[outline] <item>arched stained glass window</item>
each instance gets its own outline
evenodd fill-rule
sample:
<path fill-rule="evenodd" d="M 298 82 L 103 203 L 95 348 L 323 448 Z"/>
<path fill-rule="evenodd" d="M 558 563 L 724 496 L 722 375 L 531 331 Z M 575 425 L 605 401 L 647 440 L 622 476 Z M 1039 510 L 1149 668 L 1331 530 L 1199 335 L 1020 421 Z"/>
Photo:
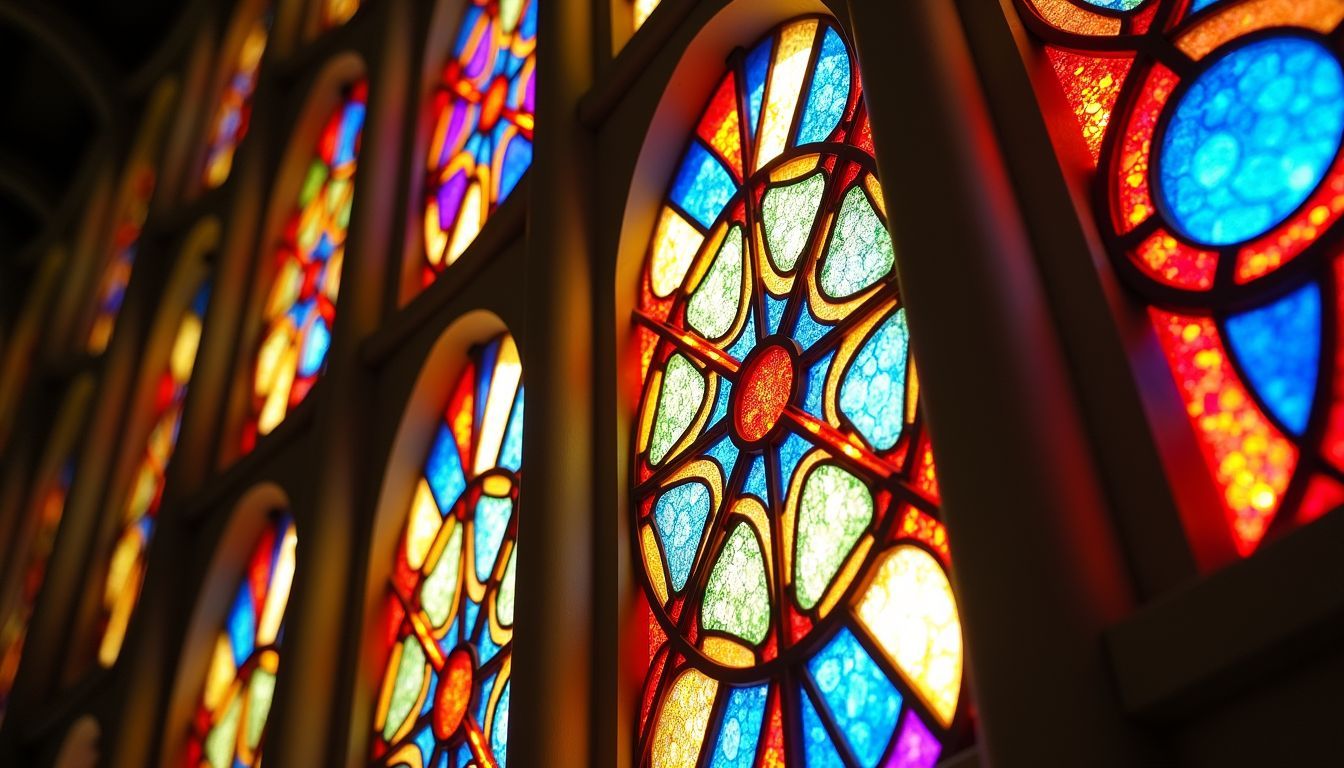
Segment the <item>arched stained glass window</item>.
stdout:
<path fill-rule="evenodd" d="M 394 559 L 384 617 L 388 654 L 373 724 L 372 765 L 431 768 L 506 765 L 515 595 L 516 544 L 524 398 L 518 352 L 512 337 L 504 335 L 475 348 L 449 396 L 447 408 L 431 446 Z"/>
<path fill-rule="evenodd" d="M 1041 38 L 1096 164 L 1097 217 L 1115 266 L 1145 303 L 1224 507 L 1229 535 L 1241 555 L 1250 554 L 1267 535 L 1309 521 L 1344 502 L 1344 362 L 1336 331 L 1344 302 L 1344 261 L 1336 241 L 1344 206 L 1344 79 L 1339 31 L 1344 5 L 1339 2 L 1200 0 L 1190 3 L 1148 0 L 1070 5 L 1037 0 L 1018 3 L 1024 18 Z"/>
<path fill-rule="evenodd" d="M 118 657 L 131 614 L 138 600 L 149 542 L 153 535 L 168 465 L 176 444 L 183 406 L 195 361 L 206 307 L 210 294 L 210 283 L 202 284 L 180 320 L 164 369 L 158 376 L 153 407 L 153 424 L 122 509 L 120 534 L 112 551 L 103 585 L 99 630 L 98 661 L 109 668 Z"/>
<path fill-rule="evenodd" d="M 802 18 L 781 26 L 749 50 L 737 51 L 714 90 L 674 173 L 648 249 L 633 323 L 643 387 L 633 448 L 632 539 L 649 608 L 650 660 L 638 720 L 641 766 L 929 766 L 967 739 L 960 622 L 947 573 L 949 555 L 928 439 L 917 405 L 918 385 L 894 271 L 894 256 L 857 72 L 846 41 L 828 19 Z"/>
<path fill-rule="evenodd" d="M 265 527 L 246 563 L 238 591 L 228 611 L 225 624 L 216 637 L 203 688 L 191 723 L 183 763 L 200 768 L 223 766 L 232 768 L 260 766 L 266 727 L 280 662 L 280 646 L 284 632 L 284 619 L 294 573 L 297 538 L 291 517 L 279 515 Z"/>
<path fill-rule="evenodd" d="M 531 164 L 533 148 L 537 0 L 466 0 L 451 55 L 443 67 L 441 80 L 432 98 L 432 109 L 436 117 L 428 148 L 424 224 L 425 260 L 421 282 L 427 286 L 444 269 L 456 261 L 475 238 L 489 216 L 508 197 Z"/>
<path fill-rule="evenodd" d="M 36 529 L 25 552 L 11 551 L 10 557 L 22 557 L 24 561 L 16 594 L 0 594 L 0 607 L 4 612 L 0 622 L 0 723 L 4 719 L 9 697 L 21 658 L 29 623 L 54 545 L 73 478 L 73 460 L 66 459 L 40 502 Z"/>
<path fill-rule="evenodd" d="M 110 340 L 124 297 L 136 256 L 140 236 L 147 217 L 150 203 L 157 181 L 157 172 L 150 163 L 132 160 L 132 164 L 127 168 L 111 236 L 110 255 L 99 279 L 93 318 L 86 341 L 87 349 L 94 354 L 99 354 L 105 350 Z"/>
<path fill-rule="evenodd" d="M 246 134 L 249 126 L 253 94 L 257 84 L 261 60 L 267 44 L 272 20 L 272 11 L 268 8 L 252 21 L 237 51 L 235 61 L 230 62 L 231 71 L 225 83 L 212 123 L 202 182 L 208 189 L 220 186 L 229 176 L 237 147 Z"/>
<path fill-rule="evenodd" d="M 319 135 L 315 151 L 302 182 L 296 204 L 281 232 L 274 256 L 279 264 L 263 310 L 266 327 L 256 355 L 252 394 L 252 414 L 243 431 L 243 451 L 250 451 L 258 436 L 270 433 L 306 396 L 324 368 L 335 314 L 354 190 L 354 180 L 368 92 L 362 81 L 344 87 L 340 104 L 332 111 Z"/>

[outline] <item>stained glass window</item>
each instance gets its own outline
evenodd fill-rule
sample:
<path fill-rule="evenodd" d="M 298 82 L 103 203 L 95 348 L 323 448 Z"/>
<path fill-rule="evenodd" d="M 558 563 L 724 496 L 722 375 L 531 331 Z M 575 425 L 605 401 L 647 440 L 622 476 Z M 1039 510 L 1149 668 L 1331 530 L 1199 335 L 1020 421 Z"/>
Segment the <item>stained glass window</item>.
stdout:
<path fill-rule="evenodd" d="M 224 626 L 215 638 L 204 686 L 191 722 L 183 763 L 201 768 L 260 766 L 267 722 L 278 674 L 286 608 L 294 572 L 297 540 L 292 518 L 279 514 L 260 535 L 247 562 L 236 596 L 230 605 Z"/>
<path fill-rule="evenodd" d="M 424 224 L 425 262 L 422 269 L 422 284 L 427 285 L 444 269 L 456 261 L 479 233 L 486 220 L 511 193 L 531 163 L 533 148 L 537 0 L 466 0 L 455 42 L 431 101 L 435 122 L 428 146 Z"/>
<path fill-rule="evenodd" d="M 636 30 L 642 26 L 662 0 L 628 0 L 631 6 L 633 26 Z"/>
<path fill-rule="evenodd" d="M 110 667 L 117 660 L 131 614 L 139 596 L 149 542 L 153 534 L 169 461 L 175 447 L 185 399 L 201 335 L 203 318 L 210 293 L 210 284 L 202 284 L 179 322 L 165 366 L 154 383 L 153 424 L 121 511 L 121 530 L 110 557 L 102 589 L 98 659 L 103 666 Z"/>
<path fill-rule="evenodd" d="M 324 368 L 336 310 L 347 232 L 351 213 L 354 179 L 365 113 L 367 90 L 364 81 L 344 87 L 342 98 L 325 123 L 300 188 L 298 199 L 284 226 L 275 253 L 277 268 L 263 312 L 266 326 L 257 352 L 252 385 L 252 417 L 246 424 L 242 440 L 244 452 L 252 448 L 258 436 L 267 434 L 280 424 L 289 410 L 304 399 Z"/>
<path fill-rule="evenodd" d="M 355 15 L 360 7 L 360 0 L 318 0 L 321 4 L 321 19 L 323 28 L 328 29 L 342 25 Z"/>
<path fill-rule="evenodd" d="M 716 85 L 674 172 L 649 245 L 633 322 L 643 390 L 633 445 L 633 542 L 649 607 L 649 665 L 639 710 L 639 763 L 652 766 L 929 766 L 968 738 L 959 616 L 947 574 L 949 554 L 928 438 L 917 404 L 918 382 L 894 271 L 894 258 L 859 79 L 849 45 L 828 19 L 802 18 L 781 26 L 749 50 L 733 53 L 728 71 Z"/>
<path fill-rule="evenodd" d="M 51 483 L 39 506 L 35 532 L 25 553 L 11 552 L 11 556 L 25 558 L 16 594 L 3 594 L 5 614 L 0 619 L 0 723 L 4 719 L 9 697 L 21 658 L 29 624 L 63 514 L 66 500 L 73 478 L 73 461 L 67 458 Z"/>
<path fill-rule="evenodd" d="M 1344 265 L 1334 236 L 1344 205 L 1344 78 L 1338 34 L 1344 5 L 1334 0 L 1199 0 L 1189 5 L 1165 0 L 1091 1 L 1092 8 L 1045 0 L 1021 1 L 1018 9 L 1039 37 L 1081 129 L 1095 167 L 1097 218 L 1116 268 L 1150 309 L 1149 314 L 1223 504 L 1229 536 L 1242 556 L 1251 553 L 1268 534 L 1305 522 L 1344 502 L 1344 411 L 1340 398 L 1344 359 L 1336 338 Z"/>
<path fill-rule="evenodd" d="M 387 658 L 373 724 L 372 766 L 461 767 L 506 765 L 515 595 L 516 544 L 524 398 L 518 352 L 512 337 L 504 335 L 471 350 L 468 362 L 449 395 L 447 407 L 429 451 L 393 562 L 383 620 Z"/>
<path fill-rule="evenodd" d="M 236 149 L 247 132 L 250 120 L 253 93 L 256 87 L 261 60 L 267 44 L 272 18 L 272 13 L 268 9 L 252 22 L 238 50 L 215 113 L 207 152 L 203 182 L 207 188 L 218 187 L 229 177 Z"/>
<path fill-rule="evenodd" d="M 157 182 L 157 172 L 151 164 L 133 159 L 126 173 L 111 236 L 111 253 L 99 279 L 93 318 L 86 341 L 87 350 L 94 354 L 101 354 L 109 343 L 124 297 L 136 256 L 140 235 L 148 214 L 149 205 Z"/>

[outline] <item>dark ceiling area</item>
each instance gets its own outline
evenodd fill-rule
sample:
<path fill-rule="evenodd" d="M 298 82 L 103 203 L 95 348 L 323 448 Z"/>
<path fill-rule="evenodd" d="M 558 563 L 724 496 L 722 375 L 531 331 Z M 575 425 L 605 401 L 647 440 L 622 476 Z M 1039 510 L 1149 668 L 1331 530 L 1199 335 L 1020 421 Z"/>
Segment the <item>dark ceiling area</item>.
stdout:
<path fill-rule="evenodd" d="M 190 3 L 175 0 L 0 0 L 0 90 L 5 97 L 4 119 L 0 121 L 0 316 L 12 318 L 22 303 L 36 266 L 33 243 L 53 218 L 72 203 L 90 151 L 113 131 L 129 129 L 127 117 L 135 114 L 148 69 L 154 68 Z"/>

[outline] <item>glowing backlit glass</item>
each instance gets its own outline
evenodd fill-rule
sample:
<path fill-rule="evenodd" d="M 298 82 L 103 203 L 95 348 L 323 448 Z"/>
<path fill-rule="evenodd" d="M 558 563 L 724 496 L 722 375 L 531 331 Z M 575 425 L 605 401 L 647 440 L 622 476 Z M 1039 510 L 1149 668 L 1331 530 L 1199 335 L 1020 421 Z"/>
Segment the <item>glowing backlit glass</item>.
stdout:
<path fill-rule="evenodd" d="M 250 451 L 258 437 L 270 433 L 305 398 L 324 368 L 334 322 L 354 190 L 354 180 L 364 119 L 367 91 L 363 81 L 344 87 L 341 101 L 325 122 L 299 190 L 298 200 L 281 231 L 275 254 L 276 269 L 263 312 L 265 327 L 256 353 L 251 386 L 251 412 L 242 435 L 243 451 Z"/>
<path fill-rule="evenodd" d="M 1096 213 L 1116 268 L 1145 304 L 1222 503 L 1229 549 L 1248 556 L 1268 536 L 1313 519 L 1344 502 L 1344 401 L 1344 352 L 1336 326 L 1344 296 L 1339 287 L 1344 265 L 1334 234 L 1344 209 L 1344 73 L 1337 41 L 1344 6 L 1334 0 L 1277 0 L 1191 3 L 1165 28 L 1151 24 L 1154 2 L 1138 5 L 1092 3 L 1114 11 L 1102 25 L 1079 5 L 1068 9 L 1046 0 L 1019 0 L 1020 11 L 1046 22 L 1035 26 L 1087 143 L 1105 200 Z"/>
<path fill-rule="evenodd" d="M 214 115 L 203 175 L 203 183 L 208 188 L 218 187 L 229 177 L 236 148 L 247 132 L 250 120 L 253 93 L 256 87 L 261 60 L 267 44 L 272 17 L 268 10 L 252 22 L 237 52 Z"/>
<path fill-rule="evenodd" d="M 647 614 L 649 665 L 637 720 L 641 766 L 769 766 L 782 764 L 926 767 L 968 742 L 960 622 L 947 575 L 948 557 L 928 439 L 917 405 L 917 380 L 894 272 L 894 255 L 854 58 L 839 31 L 826 19 L 802 18 L 781 26 L 733 62 L 718 82 L 671 177 L 644 264 L 632 331 L 641 392 L 633 450 L 632 526 Z"/>
<path fill-rule="evenodd" d="M 517 558 L 518 492 L 521 463 L 524 393 L 517 347 L 510 336 L 504 335 L 474 348 L 449 397 L 419 480 L 393 562 L 382 620 L 386 633 L 386 663 L 374 716 L 372 766 L 502 766 L 506 765 Z"/>

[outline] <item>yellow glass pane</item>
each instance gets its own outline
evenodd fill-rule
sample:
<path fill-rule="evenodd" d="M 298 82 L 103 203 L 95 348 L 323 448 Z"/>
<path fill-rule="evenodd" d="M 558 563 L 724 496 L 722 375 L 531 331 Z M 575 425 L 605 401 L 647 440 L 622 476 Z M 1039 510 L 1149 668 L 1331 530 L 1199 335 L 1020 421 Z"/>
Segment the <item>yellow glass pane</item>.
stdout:
<path fill-rule="evenodd" d="M 754 168 L 759 169 L 781 154 L 785 148 L 797 103 L 802 91 L 813 41 L 817 28 L 817 21 L 813 19 L 792 24 L 781 32 L 779 46 L 776 52 L 764 109 L 763 120 Z"/>
<path fill-rule="evenodd" d="M 286 530 L 274 569 L 271 582 L 257 627 L 257 644 L 264 645 L 273 643 L 280 629 L 291 588 L 295 567 L 295 552 L 297 539 L 295 526 L 289 525 Z"/>
<path fill-rule="evenodd" d="M 417 485 L 406 533 L 405 546 L 405 554 L 407 562 L 411 569 L 417 571 L 422 567 L 442 523 L 442 516 L 435 502 L 430 487 L 423 477 Z"/>
<path fill-rule="evenodd" d="M 697 670 L 688 669 L 679 676 L 672 686 L 661 710 L 654 731 L 652 753 L 652 768 L 694 768 L 704 739 L 718 683 Z"/>
<path fill-rule="evenodd" d="M 281 363 L 293 341 L 294 331 L 292 323 L 286 318 L 274 327 L 263 342 L 258 352 L 254 385 L 255 394 L 259 397 L 264 397 L 268 392 L 272 391 L 279 376 Z"/>
<path fill-rule="evenodd" d="M 474 181 L 466 190 L 454 232 L 449 244 L 446 258 L 447 264 L 453 264 L 458 260 L 469 245 L 474 241 L 480 230 L 485 217 L 484 202 L 481 184 Z"/>
<path fill-rule="evenodd" d="M 480 428 L 480 434 L 475 459 L 474 472 L 480 474 L 496 465 L 521 374 L 521 367 L 517 347 L 511 336 L 505 336 L 501 342 Z"/>
<path fill-rule="evenodd" d="M 182 319 L 177 332 L 170 355 L 170 366 L 174 380 L 178 382 L 186 382 L 190 377 L 194 364 L 201 334 L 201 323 L 199 318 L 192 313 L 187 313 Z"/>
<path fill-rule="evenodd" d="M 268 434 L 283 420 L 288 410 L 289 396 L 297 366 L 297 350 L 291 346 L 280 359 L 278 363 L 273 387 L 267 396 L 258 418 L 257 430 L 261 434 Z"/>
<path fill-rule="evenodd" d="M 855 606 L 859 620 L 945 727 L 950 724 L 955 714 L 960 691 L 963 665 L 962 637 L 958 611 L 946 573 L 936 559 L 923 549 L 903 544 L 879 557 L 876 576 Z"/>
<path fill-rule="evenodd" d="M 669 296 L 682 282 L 696 253 L 703 241 L 704 236 L 670 207 L 664 207 L 656 229 L 650 269 L 652 290 L 659 297 Z"/>
<path fill-rule="evenodd" d="M 633 7 L 633 20 L 634 28 L 639 29 L 659 4 L 661 0 L 634 0 Z"/>
<path fill-rule="evenodd" d="M 203 700 L 206 710 L 215 711 L 223 701 L 224 697 L 235 678 L 237 671 L 234 661 L 234 655 L 227 633 L 222 633 L 217 637 L 206 679 Z"/>

